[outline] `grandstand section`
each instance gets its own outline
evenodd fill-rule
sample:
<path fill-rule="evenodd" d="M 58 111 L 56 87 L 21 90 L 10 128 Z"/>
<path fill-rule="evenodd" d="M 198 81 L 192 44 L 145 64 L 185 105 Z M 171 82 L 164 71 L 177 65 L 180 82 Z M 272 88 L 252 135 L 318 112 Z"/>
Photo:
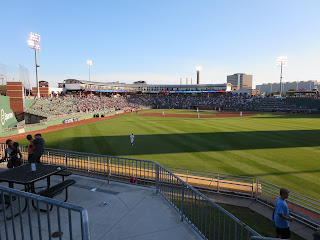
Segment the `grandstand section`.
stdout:
<path fill-rule="evenodd" d="M 256 108 L 257 111 L 274 112 L 279 112 L 300 113 L 311 113 L 318 112 L 320 104 L 319 100 L 311 99 L 313 98 L 264 98 Z"/>
<path fill-rule="evenodd" d="M 150 108 L 161 109 L 203 109 L 241 111 L 260 111 L 273 112 L 278 111 L 296 113 L 307 113 L 318 112 L 318 107 L 317 102 L 309 103 L 308 99 L 299 101 L 298 98 L 291 99 L 262 98 L 259 96 L 220 95 L 192 94 L 143 94 L 127 96 L 114 95 L 108 96 L 102 96 L 91 94 L 87 95 L 73 94 L 58 96 L 39 99 L 25 111 L 25 115 L 26 123 L 38 123 L 44 119 L 54 119 L 70 117 L 78 117 L 83 114 L 97 113 L 105 115 L 113 112 L 122 110 L 126 112 L 134 111 L 137 109 L 146 109 Z"/>

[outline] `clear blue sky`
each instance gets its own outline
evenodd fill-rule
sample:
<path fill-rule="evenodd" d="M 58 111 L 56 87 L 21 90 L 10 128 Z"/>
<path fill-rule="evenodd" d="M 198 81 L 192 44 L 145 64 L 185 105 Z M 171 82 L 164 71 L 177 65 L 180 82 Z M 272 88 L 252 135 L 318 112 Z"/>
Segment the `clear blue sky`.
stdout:
<path fill-rule="evenodd" d="M 117 81 L 130 83 L 136 80 L 144 80 L 148 83 L 180 83 L 180 77 L 195 79 L 195 67 L 200 64 L 203 68 L 201 75 L 201 83 L 225 83 L 227 75 L 242 72 L 253 75 L 254 84 L 279 81 L 280 70 L 276 65 L 277 56 L 288 55 L 288 66 L 284 71 L 284 81 L 309 80 L 320 80 L 319 60 L 320 56 L 320 0 L 230 0 L 223 1 L 207 0 L 134 0 L 92 1 L 6 1 L 1 2 L 0 43 L 0 63 L 11 67 L 20 64 L 28 68 L 33 85 L 35 85 L 34 51 L 28 48 L 27 41 L 30 31 L 41 35 L 41 50 L 38 55 L 39 72 L 40 80 L 46 80 L 54 87 L 66 78 L 88 79 L 87 58 L 92 60 L 91 81 Z"/>

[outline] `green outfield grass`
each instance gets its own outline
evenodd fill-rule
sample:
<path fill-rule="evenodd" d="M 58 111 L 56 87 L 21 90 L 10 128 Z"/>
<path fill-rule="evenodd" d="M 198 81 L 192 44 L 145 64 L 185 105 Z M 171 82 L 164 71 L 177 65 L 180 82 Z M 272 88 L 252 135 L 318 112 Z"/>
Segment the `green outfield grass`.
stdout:
<path fill-rule="evenodd" d="M 250 176 L 254 176 L 312 197 L 319 199 L 320 179 L 320 169 L 319 165 L 320 151 L 320 119 L 318 115 L 280 114 L 259 114 L 249 117 L 200 119 L 196 118 L 182 118 L 144 117 L 133 113 L 108 120 L 70 128 L 55 132 L 45 134 L 46 146 L 52 148 L 112 155 L 156 161 L 163 165 L 216 172 Z M 135 137 L 134 147 L 131 146 L 129 136 L 133 132 Z M 26 144 L 23 140 L 19 143 Z"/>

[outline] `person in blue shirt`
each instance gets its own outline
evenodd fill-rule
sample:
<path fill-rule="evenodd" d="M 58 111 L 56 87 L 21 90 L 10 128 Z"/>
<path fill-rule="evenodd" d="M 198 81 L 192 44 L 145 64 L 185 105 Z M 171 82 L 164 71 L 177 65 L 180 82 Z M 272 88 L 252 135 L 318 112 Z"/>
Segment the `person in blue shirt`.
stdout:
<path fill-rule="evenodd" d="M 276 238 L 286 239 L 290 239 L 290 235 L 289 222 L 292 222 L 293 219 L 289 216 L 289 209 L 285 200 L 287 199 L 289 195 L 289 191 L 285 188 L 281 188 L 280 191 L 280 197 L 277 198 L 276 203 L 276 204 L 273 215 L 273 219 L 275 223 L 276 227 Z"/>

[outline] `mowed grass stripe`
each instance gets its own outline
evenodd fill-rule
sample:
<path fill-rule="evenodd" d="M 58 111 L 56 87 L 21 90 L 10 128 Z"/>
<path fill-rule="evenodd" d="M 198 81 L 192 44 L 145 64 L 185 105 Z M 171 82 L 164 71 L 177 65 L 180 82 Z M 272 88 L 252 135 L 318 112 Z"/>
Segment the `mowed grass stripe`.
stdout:
<path fill-rule="evenodd" d="M 243 151 L 242 152 L 238 151 L 238 155 L 234 150 L 233 154 L 242 156 L 242 158 L 237 158 L 234 156 L 231 158 L 226 158 L 221 155 L 217 157 L 213 157 L 212 154 L 205 154 L 210 157 L 211 162 L 213 159 L 217 166 L 218 162 L 222 159 L 223 163 L 228 163 L 227 169 L 219 168 L 218 166 L 215 167 L 223 171 L 224 173 L 226 169 L 230 174 L 230 171 L 236 174 L 245 174 L 249 175 L 259 174 L 263 174 L 267 175 L 266 172 L 277 172 L 276 169 L 284 169 L 285 171 L 289 171 L 294 172 L 295 170 L 284 165 L 273 162 L 268 161 L 268 164 L 261 164 L 266 162 L 265 159 L 260 158 L 260 165 L 256 161 L 249 164 L 244 163 L 249 162 L 250 158 L 250 154 Z M 204 154 L 194 153 L 192 154 L 198 159 L 197 162 L 199 164 L 203 167 L 200 159 L 205 158 Z M 162 132 L 169 132 L 173 129 L 166 128 L 162 128 Z M 200 146 L 206 145 L 207 141 L 206 139 L 197 145 Z M 302 177 L 296 177 L 295 175 L 294 179 L 288 180 L 296 182 Z M 186 141 L 194 141 L 198 138 L 190 139 L 186 138 Z M 184 133 L 181 131 L 174 130 L 179 133 Z M 204 150 L 199 147 L 198 151 Z M 279 183 L 283 183 L 283 181 L 276 181 Z M 234 161 L 232 159 L 238 159 Z M 273 180 L 275 180 L 276 176 Z M 274 166 L 276 167 L 269 167 Z M 316 186 L 312 187 L 315 188 Z M 265 136 L 262 137 L 265 138 Z M 217 155 L 219 154 L 214 154 Z"/>
<path fill-rule="evenodd" d="M 294 189 L 299 190 L 299 192 L 303 192 L 306 185 L 311 189 L 315 190 L 319 188 L 319 184 L 316 177 L 310 177 L 313 175 L 306 173 L 304 173 L 298 169 L 290 167 L 290 166 L 279 163 L 273 160 L 268 160 L 267 158 L 259 157 L 258 155 L 252 154 L 248 151 L 233 151 L 234 154 L 240 156 L 239 161 L 244 161 L 251 164 L 249 165 L 253 167 L 257 170 L 254 170 L 254 174 L 249 174 L 253 176 L 257 176 L 260 178 L 281 186 L 285 186 L 290 185 L 294 187 Z M 282 177 L 285 175 L 285 178 Z"/>
<path fill-rule="evenodd" d="M 263 174 L 269 172 L 274 172 L 278 174 L 282 172 L 284 174 L 287 172 L 299 172 L 299 168 L 303 168 L 303 163 L 297 168 L 291 168 L 284 164 L 279 164 L 276 157 L 273 161 L 271 161 L 253 154 L 251 154 L 247 151 L 232 151 L 233 154 L 241 156 L 240 158 L 236 158 L 236 156 L 232 157 L 234 159 L 238 159 L 239 162 L 242 162 L 250 174 L 251 175 L 260 175 L 262 174 L 267 176 L 269 174 Z M 268 178 L 278 184 L 291 184 L 295 183 L 297 189 L 304 190 L 304 187 L 301 188 L 297 186 L 301 186 L 300 182 L 304 179 L 305 184 L 313 185 L 313 189 L 314 188 L 318 187 L 317 180 L 320 180 L 316 177 L 310 178 L 309 174 L 292 174 L 291 173 L 292 177 L 288 177 L 290 182 L 286 182 L 284 183 L 282 178 L 274 176 Z M 277 136 L 270 140 L 276 141 L 280 144 L 283 139 L 281 138 L 276 139 Z M 267 139 L 271 139 L 264 135 L 266 134 L 261 134 L 263 135 L 259 135 L 259 138 Z M 296 142 L 305 141 L 298 138 L 296 138 Z M 288 130 L 288 139 L 290 134 Z M 251 167 L 247 166 L 249 162 Z M 271 148 L 270 151 L 274 151 Z M 233 173 L 236 174 L 238 173 Z"/>
<path fill-rule="evenodd" d="M 203 153 L 196 152 L 190 154 L 194 155 L 198 159 L 196 163 L 200 164 L 202 158 L 211 158 L 210 161 L 213 161 L 213 164 L 219 165 L 218 161 L 228 165 L 226 170 L 217 166 L 216 167 L 223 171 L 220 172 L 230 173 L 230 171 L 238 175 L 244 174 L 248 175 L 252 175 L 252 172 L 263 174 L 261 173 L 268 173 L 265 171 L 255 171 L 258 169 L 251 164 L 244 163 L 247 159 L 242 160 L 234 156 L 230 157 L 226 157 L 223 153 L 215 152 Z M 224 149 L 224 145 L 218 143 L 214 138 L 211 143 L 211 139 L 204 138 L 198 137 L 193 135 L 189 137 L 187 135 L 183 141 L 187 142 L 193 142 L 193 145 L 196 145 L 196 151 L 205 151 L 214 145 L 219 149 L 222 150 Z M 162 132 L 169 132 L 173 130 L 172 128 L 165 127 L 161 127 Z M 175 129 L 176 133 L 185 133 L 179 130 L 179 131 Z M 192 148 L 193 147 L 189 148 L 189 152 L 192 152 Z M 203 170 L 204 166 L 201 165 Z M 232 153 L 235 155 L 237 153 Z"/>
<path fill-rule="evenodd" d="M 233 169 L 233 171 L 239 174 L 244 174 L 247 172 L 242 170 L 243 169 L 236 166 L 237 164 L 231 163 L 232 159 L 228 159 L 220 153 L 216 152 L 211 152 L 209 153 L 205 152 L 207 146 L 211 146 L 209 139 L 202 138 L 194 136 L 182 135 L 178 135 L 185 132 L 175 128 L 157 124 L 153 122 L 154 123 L 148 123 L 155 128 L 157 128 L 159 133 L 164 133 L 162 132 L 171 133 L 178 133 L 175 135 L 173 135 L 168 138 L 169 143 L 175 146 L 180 146 L 185 150 L 183 159 L 176 157 L 172 160 L 178 163 L 170 166 L 178 166 L 176 167 L 183 165 L 186 169 L 189 166 L 194 166 L 195 161 L 199 167 L 200 166 L 202 167 L 199 169 L 205 169 L 209 165 L 214 164 L 218 170 L 224 170 L 218 166 L 228 165 L 229 171 Z M 162 161 L 157 160 L 162 164 Z M 210 162 L 207 161 L 210 160 Z M 180 162 L 183 161 L 183 163 Z"/>
<path fill-rule="evenodd" d="M 258 124 L 260 124 L 260 127 L 266 130 L 269 125 L 271 131 L 272 129 L 277 130 L 284 130 L 286 129 L 291 130 L 295 130 L 295 129 L 299 130 L 316 129 L 320 129 L 319 118 L 299 118 L 299 116 L 296 117 L 298 118 L 266 118 L 265 115 L 260 115 L 260 117 L 248 117 L 249 121 L 254 121 Z"/>

